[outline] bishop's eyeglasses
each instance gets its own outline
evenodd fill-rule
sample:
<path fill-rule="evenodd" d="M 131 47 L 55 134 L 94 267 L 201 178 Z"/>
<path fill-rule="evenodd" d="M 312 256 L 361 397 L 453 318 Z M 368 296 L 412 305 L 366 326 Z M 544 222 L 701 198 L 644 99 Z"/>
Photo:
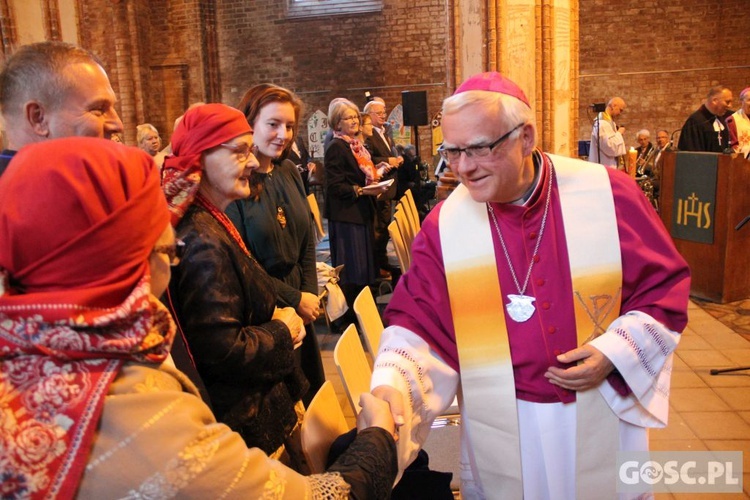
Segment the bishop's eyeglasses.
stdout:
<path fill-rule="evenodd" d="M 520 128 L 525 125 L 525 123 L 521 123 L 495 141 L 488 145 L 471 146 L 464 148 L 445 148 L 441 145 L 437 150 L 441 157 L 449 162 L 454 162 L 458 160 L 462 152 L 466 153 L 466 157 L 485 157 L 489 155 L 494 148 L 509 138 L 511 134 Z"/>

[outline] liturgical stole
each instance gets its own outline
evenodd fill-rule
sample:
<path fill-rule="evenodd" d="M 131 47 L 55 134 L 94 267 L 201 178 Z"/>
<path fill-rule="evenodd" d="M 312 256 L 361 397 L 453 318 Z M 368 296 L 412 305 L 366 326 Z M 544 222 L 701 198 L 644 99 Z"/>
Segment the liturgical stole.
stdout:
<path fill-rule="evenodd" d="M 459 359 L 463 405 L 462 418 L 468 422 L 469 438 L 482 488 L 487 496 L 514 499 L 523 499 L 523 490 L 516 394 L 508 336 L 490 223 L 486 204 L 474 202 L 464 185 L 459 185 L 442 207 L 439 222 L 441 243 Z M 602 166 L 550 155 L 556 175 L 569 258 L 578 346 L 582 345 L 604 332 L 607 326 L 619 316 L 622 278 L 620 247 L 613 196 L 607 172 Z M 616 454 L 619 448 L 619 420 L 606 403 L 598 389 L 577 392 L 576 480 L 577 498 L 614 498 L 616 494 Z"/>

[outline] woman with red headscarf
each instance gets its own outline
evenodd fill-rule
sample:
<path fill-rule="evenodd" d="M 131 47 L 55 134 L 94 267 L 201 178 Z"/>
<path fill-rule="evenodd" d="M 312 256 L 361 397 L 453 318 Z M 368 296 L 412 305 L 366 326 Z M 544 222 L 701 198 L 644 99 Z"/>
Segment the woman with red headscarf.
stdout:
<path fill-rule="evenodd" d="M 178 237 L 185 243 L 184 256 L 174 271 L 170 287 L 171 305 L 205 385 L 217 419 L 241 434 L 249 446 L 256 446 L 302 471 L 306 471 L 299 451 L 298 428 L 304 409 L 298 402 L 309 387 L 294 353 L 305 334 L 302 321 L 292 307 L 276 309 L 277 294 L 272 279 L 252 256 L 235 227 L 223 212 L 231 202 L 249 196 L 249 176 L 258 165 L 250 126 L 242 113 L 222 104 L 207 104 L 188 110 L 172 135 L 172 155 L 165 159 L 163 185 Z"/>
<path fill-rule="evenodd" d="M 265 455 L 260 449 L 248 449 L 240 436 L 216 421 L 186 376 L 165 361 L 176 329 L 165 307 L 157 299 L 169 282 L 170 266 L 178 262 L 176 243 L 154 163 L 145 153 L 98 138 L 68 138 L 31 145 L 21 149 L 0 182 L 0 334 L 0 474 L 3 498 L 84 498 L 137 497 L 346 498 L 350 489 L 353 497 L 388 494 L 396 472 L 393 424 L 388 407 L 368 395 L 361 401 L 370 421 L 361 424 L 381 426 L 361 431 L 354 444 L 326 474 L 304 477 Z"/>

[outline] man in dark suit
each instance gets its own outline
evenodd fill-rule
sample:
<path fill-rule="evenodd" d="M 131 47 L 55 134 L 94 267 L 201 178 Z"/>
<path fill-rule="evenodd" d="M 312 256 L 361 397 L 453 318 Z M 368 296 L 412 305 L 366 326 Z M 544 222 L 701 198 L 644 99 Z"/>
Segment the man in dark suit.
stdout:
<path fill-rule="evenodd" d="M 371 154 L 373 163 L 377 166 L 380 162 L 385 162 L 394 167 L 386 174 L 382 180 L 386 180 L 390 178 L 396 179 L 397 169 L 404 161 L 402 157 L 397 154 L 390 136 L 390 130 L 386 128 L 386 120 L 385 103 L 381 98 L 375 97 L 365 105 L 364 112 L 369 114 L 372 119 L 373 127 L 373 135 L 367 139 L 366 146 Z M 378 198 L 376 210 L 375 233 L 375 261 L 380 270 L 380 277 L 385 279 L 390 278 L 390 269 L 387 256 L 387 245 L 389 237 L 387 228 L 392 216 L 392 201 L 396 194 L 398 182 L 394 182 L 388 191 Z"/>
<path fill-rule="evenodd" d="M 726 119 L 734 113 L 730 108 L 733 97 L 731 90 L 721 85 L 717 85 L 711 88 L 707 95 L 705 103 L 687 119 L 681 130 L 678 145 L 678 150 L 685 151 L 716 152 L 721 153 L 730 147 L 729 138 L 729 132 L 726 125 Z"/>

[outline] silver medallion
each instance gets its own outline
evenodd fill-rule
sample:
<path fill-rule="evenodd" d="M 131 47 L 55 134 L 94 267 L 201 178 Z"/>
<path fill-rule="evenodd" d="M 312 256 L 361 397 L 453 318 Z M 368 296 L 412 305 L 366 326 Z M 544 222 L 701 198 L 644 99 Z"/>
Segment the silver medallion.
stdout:
<path fill-rule="evenodd" d="M 535 307 L 533 304 L 535 298 L 530 296 L 510 294 L 506 296 L 510 299 L 510 303 L 506 304 L 506 309 L 511 319 L 517 322 L 525 322 L 535 313 Z"/>

